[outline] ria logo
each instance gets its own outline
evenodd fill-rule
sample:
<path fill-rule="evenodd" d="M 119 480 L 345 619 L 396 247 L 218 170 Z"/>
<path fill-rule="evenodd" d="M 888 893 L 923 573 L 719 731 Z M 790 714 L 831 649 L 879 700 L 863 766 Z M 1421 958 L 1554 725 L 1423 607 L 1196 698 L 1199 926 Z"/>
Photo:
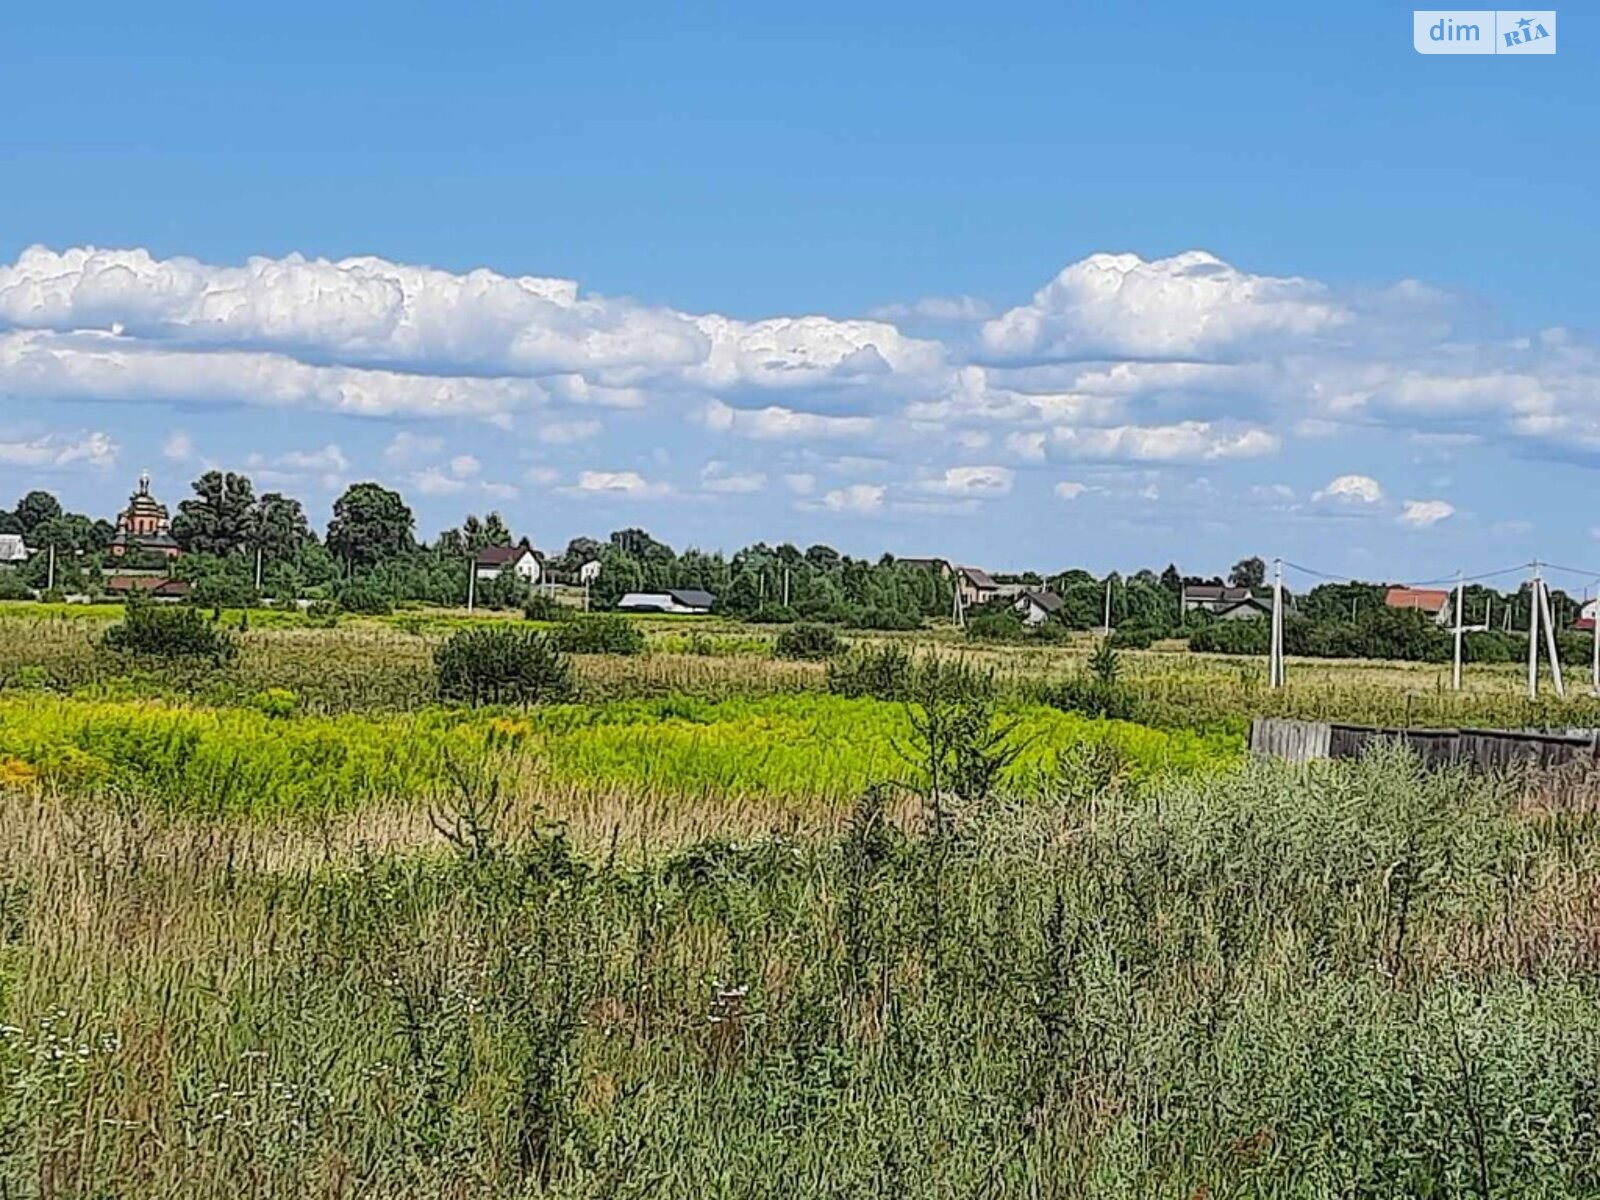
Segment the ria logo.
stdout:
<path fill-rule="evenodd" d="M 1414 48 L 1421 54 L 1554 54 L 1556 50 L 1556 11 L 1550 10 L 1414 10 Z"/>
<path fill-rule="evenodd" d="M 1545 26 L 1534 17 L 1523 15 L 1516 23 L 1516 27 L 1501 34 L 1506 47 L 1527 46 L 1538 40 L 1551 39 L 1553 48 L 1553 38 Z"/>

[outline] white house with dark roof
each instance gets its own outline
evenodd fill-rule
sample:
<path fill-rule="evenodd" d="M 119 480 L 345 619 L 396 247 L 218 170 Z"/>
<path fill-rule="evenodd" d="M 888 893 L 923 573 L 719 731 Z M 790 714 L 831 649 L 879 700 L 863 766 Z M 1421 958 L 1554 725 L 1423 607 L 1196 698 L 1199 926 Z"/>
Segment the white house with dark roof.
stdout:
<path fill-rule="evenodd" d="M 479 551 L 475 560 L 475 571 L 478 581 L 487 582 L 499 579 L 508 571 L 518 576 L 529 586 L 539 584 L 543 574 L 542 564 L 536 552 L 525 537 L 515 546 L 488 546 Z"/>
<path fill-rule="evenodd" d="M 1024 624 L 1031 627 L 1042 624 L 1060 611 L 1064 601 L 1055 593 L 1046 589 L 1026 589 L 1019 594 L 1013 606 L 1021 616 Z"/>
<path fill-rule="evenodd" d="M 0 535 L 0 566 L 19 566 L 27 562 L 32 553 L 26 544 L 22 534 L 5 533 Z"/>

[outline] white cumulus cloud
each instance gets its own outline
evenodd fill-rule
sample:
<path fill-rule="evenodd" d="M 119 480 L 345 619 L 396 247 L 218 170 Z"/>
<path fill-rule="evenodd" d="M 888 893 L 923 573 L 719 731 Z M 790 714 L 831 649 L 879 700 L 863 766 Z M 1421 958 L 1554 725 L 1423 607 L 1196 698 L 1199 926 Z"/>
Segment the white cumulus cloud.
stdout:
<path fill-rule="evenodd" d="M 1010 493 L 1014 480 L 1014 472 L 1008 468 L 996 466 L 959 466 L 945 469 L 938 477 L 922 481 L 918 486 L 921 491 L 944 496 L 967 498 L 1000 497 Z"/>
<path fill-rule="evenodd" d="M 25 440 L 0 440 L 0 464 L 19 467 L 40 468 L 65 467 L 81 462 L 97 468 L 108 468 L 116 463 L 121 448 L 105 432 L 95 431 L 70 435 L 47 434 Z"/>
<path fill-rule="evenodd" d="M 1435 500 L 1405 500 L 1403 510 L 1397 519 L 1403 524 L 1413 528 L 1428 528 L 1454 515 L 1457 510 L 1448 501 L 1433 499 Z"/>
<path fill-rule="evenodd" d="M 1376 480 L 1368 476 L 1357 474 L 1343 474 L 1332 479 L 1322 488 L 1313 493 L 1313 501 L 1331 501 L 1349 504 L 1372 505 L 1380 503 L 1384 497 L 1383 489 Z"/>
<path fill-rule="evenodd" d="M 833 415 L 804 412 L 777 405 L 752 410 L 735 408 L 714 399 L 702 409 L 699 416 L 708 429 L 758 440 L 819 440 L 865 437 L 873 432 L 877 423 L 870 417 Z"/>
<path fill-rule="evenodd" d="M 990 351 L 1012 355 L 1071 355 L 1087 349 L 1150 356 L 1185 355 L 1214 350 L 1260 334 L 1313 335 L 1342 324 L 1348 316 L 1321 284 L 1306 279 L 1249 274 L 1199 250 L 1148 262 L 1133 254 L 1096 254 L 1067 267 L 1026 304 L 1010 310 L 983 326 L 983 341 Z"/>
<path fill-rule="evenodd" d="M 861 483 L 832 490 L 824 494 L 821 501 L 822 507 L 830 511 L 845 513 L 868 514 L 876 513 L 884 509 L 887 485 Z"/>
<path fill-rule="evenodd" d="M 578 492 L 611 495 L 632 498 L 646 498 L 664 495 L 670 491 L 670 486 L 664 483 L 648 481 L 636 471 L 610 471 L 586 470 L 579 473 L 576 488 Z"/>
<path fill-rule="evenodd" d="M 1052 431 L 1047 445 L 1068 458 L 1153 462 L 1202 461 L 1258 457 L 1275 453 L 1281 445 L 1279 437 L 1263 429 L 1222 427 L 1198 420 L 1152 426 L 1127 425 L 1111 427 L 1058 427 Z"/>

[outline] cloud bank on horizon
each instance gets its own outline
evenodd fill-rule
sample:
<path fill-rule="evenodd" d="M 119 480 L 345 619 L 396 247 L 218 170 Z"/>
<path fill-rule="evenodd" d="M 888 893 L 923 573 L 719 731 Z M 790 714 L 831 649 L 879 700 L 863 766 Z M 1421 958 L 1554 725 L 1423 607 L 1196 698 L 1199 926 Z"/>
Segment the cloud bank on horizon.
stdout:
<path fill-rule="evenodd" d="M 915 300 L 864 318 L 804 315 L 748 321 L 588 293 L 574 280 L 443 270 L 376 259 L 253 258 L 239 266 L 153 256 L 143 249 L 32 248 L 0 269 L 0 465 L 31 476 L 115 467 L 124 438 L 160 426 L 154 442 L 173 463 L 218 461 L 252 470 L 276 486 L 332 491 L 353 478 L 379 478 L 423 495 L 493 505 L 535 492 L 626 503 L 770 504 L 831 517 L 927 523 L 1030 503 L 1024 484 L 1059 512 L 1107 499 L 1177 513 L 1241 503 L 1262 514 L 1387 522 L 1395 531 L 1436 531 L 1469 517 L 1459 498 L 1415 493 L 1426 481 L 1381 478 L 1354 447 L 1376 438 L 1438 448 L 1480 446 L 1508 456 L 1600 462 L 1600 347 L 1558 327 L 1516 336 L 1473 334 L 1466 304 L 1412 279 L 1360 291 L 1299 277 L 1253 274 L 1200 250 L 1156 260 L 1102 252 L 1068 265 L 1023 302 L 999 309 L 969 298 Z M 186 415 L 221 411 L 241 430 L 233 445 L 209 444 L 184 429 Z M 267 453 L 252 429 L 283 430 L 286 419 L 310 441 Z M 382 429 L 382 452 L 350 452 L 351 424 Z M 1230 470 L 1225 496 L 1212 476 Z M 1293 457 L 1296 479 L 1278 477 Z"/>

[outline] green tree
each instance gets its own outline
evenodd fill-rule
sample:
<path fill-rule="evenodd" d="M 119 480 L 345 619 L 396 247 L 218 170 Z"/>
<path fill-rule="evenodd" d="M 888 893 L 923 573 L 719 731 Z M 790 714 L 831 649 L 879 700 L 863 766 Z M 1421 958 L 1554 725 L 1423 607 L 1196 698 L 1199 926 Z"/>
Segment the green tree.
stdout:
<path fill-rule="evenodd" d="M 40 525 L 63 515 L 62 506 L 52 494 L 41 490 L 35 490 L 29 492 L 20 499 L 16 507 L 14 515 L 21 528 L 21 532 L 26 536 L 31 536 L 34 530 Z"/>
<path fill-rule="evenodd" d="M 335 502 L 326 540 L 329 551 L 353 569 L 372 567 L 386 560 L 406 554 L 414 548 L 414 516 L 400 495 L 374 482 L 352 484 Z"/>
<path fill-rule="evenodd" d="M 97 550 L 95 523 L 82 514 L 70 513 L 60 513 L 35 525 L 28 534 L 29 544 L 36 551 L 54 547 L 58 553 L 82 554 Z"/>
<path fill-rule="evenodd" d="M 1255 589 L 1264 586 L 1267 566 L 1258 555 L 1238 561 L 1233 567 L 1229 576 L 1231 586 Z"/>
<path fill-rule="evenodd" d="M 671 547 L 655 539 L 645 531 L 636 527 L 612 532 L 609 540 L 612 547 L 642 562 L 651 561 L 670 561 L 674 556 Z"/>
<path fill-rule="evenodd" d="M 182 501 L 172 523 L 172 536 L 186 552 L 221 556 L 245 550 L 251 532 L 255 499 L 252 483 L 248 477 L 236 473 L 211 470 L 192 482 L 194 496 Z"/>
<path fill-rule="evenodd" d="M 247 543 L 252 550 L 259 549 L 268 564 L 293 562 L 314 539 L 305 512 L 299 500 L 274 492 L 261 495 L 250 513 Z"/>

